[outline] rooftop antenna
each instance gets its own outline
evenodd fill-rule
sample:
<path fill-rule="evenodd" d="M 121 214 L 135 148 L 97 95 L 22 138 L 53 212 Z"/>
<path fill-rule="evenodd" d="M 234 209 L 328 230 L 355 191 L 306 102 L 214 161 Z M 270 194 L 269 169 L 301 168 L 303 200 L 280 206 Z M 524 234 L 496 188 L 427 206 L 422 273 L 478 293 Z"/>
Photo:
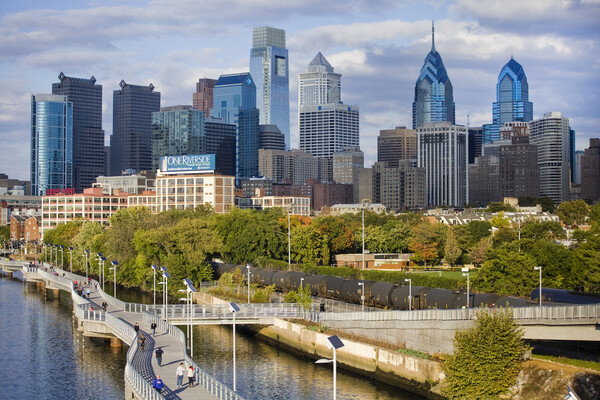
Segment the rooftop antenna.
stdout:
<path fill-rule="evenodd" d="M 470 120 L 469 116 L 470 117 L 468 113 L 467 115 L 467 128 L 471 127 L 470 126 Z"/>
<path fill-rule="evenodd" d="M 435 51 L 435 45 L 434 28 L 434 22 L 432 19 L 432 51 Z"/>

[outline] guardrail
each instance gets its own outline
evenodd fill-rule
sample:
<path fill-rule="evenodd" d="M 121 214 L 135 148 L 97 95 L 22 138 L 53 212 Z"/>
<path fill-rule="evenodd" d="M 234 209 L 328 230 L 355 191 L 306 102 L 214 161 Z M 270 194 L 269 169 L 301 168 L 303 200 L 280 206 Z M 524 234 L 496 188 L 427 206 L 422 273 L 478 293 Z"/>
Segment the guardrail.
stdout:
<path fill-rule="evenodd" d="M 196 382 L 219 400 L 244 400 L 244 398 L 204 371 L 189 357 L 187 353 L 185 336 L 183 332 L 178 328 L 164 320 L 145 312 L 141 315 L 145 322 L 155 322 L 159 330 L 165 330 L 168 334 L 177 338 L 181 345 L 184 353 L 184 357 L 187 364 L 193 366 Z"/>

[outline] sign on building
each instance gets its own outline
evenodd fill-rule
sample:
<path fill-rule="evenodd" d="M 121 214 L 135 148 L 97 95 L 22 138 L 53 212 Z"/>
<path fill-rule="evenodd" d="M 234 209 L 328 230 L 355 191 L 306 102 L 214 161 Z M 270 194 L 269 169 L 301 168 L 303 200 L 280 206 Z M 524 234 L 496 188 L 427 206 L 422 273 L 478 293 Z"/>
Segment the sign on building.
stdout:
<path fill-rule="evenodd" d="M 207 154 L 205 155 L 191 155 L 169 156 L 160 157 L 160 170 L 165 173 L 182 172 L 215 171 L 215 154 Z"/>

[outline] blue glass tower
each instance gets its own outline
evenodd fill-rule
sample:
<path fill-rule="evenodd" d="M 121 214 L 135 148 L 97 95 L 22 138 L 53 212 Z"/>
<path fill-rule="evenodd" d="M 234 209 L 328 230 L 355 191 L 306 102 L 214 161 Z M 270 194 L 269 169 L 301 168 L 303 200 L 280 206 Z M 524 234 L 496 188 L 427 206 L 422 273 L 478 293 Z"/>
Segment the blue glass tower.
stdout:
<path fill-rule="evenodd" d="M 528 97 L 528 84 L 526 75 L 521 65 L 517 62 L 512 57 L 503 67 L 498 77 L 498 82 L 496 86 L 497 97 L 497 101 L 493 103 L 493 123 L 484 125 L 483 128 L 483 143 L 489 143 L 500 139 L 500 128 L 507 122 L 517 121 L 528 122 L 533 119 L 533 106 Z"/>
<path fill-rule="evenodd" d="M 453 99 L 453 88 L 442 60 L 441 56 L 435 48 L 434 35 L 434 28 L 432 24 L 432 46 L 431 50 L 426 57 L 415 86 L 415 95 L 413 105 L 413 129 L 422 126 L 424 123 L 448 121 L 455 124 L 455 105 Z"/>
<path fill-rule="evenodd" d="M 32 195 L 37 196 L 46 195 L 47 191 L 53 189 L 64 189 L 73 188 L 73 106 L 66 96 L 45 94 L 32 95 L 31 110 L 31 177 Z"/>
<path fill-rule="evenodd" d="M 272 124 L 277 126 L 284 135 L 286 149 L 290 148 L 289 92 L 289 78 L 288 55 L 285 42 L 285 30 L 268 27 L 260 27 L 253 30 L 253 46 L 250 52 L 250 73 L 254 80 L 256 87 L 257 107 L 260 112 L 260 125 Z"/>
<path fill-rule="evenodd" d="M 226 123 L 237 125 L 236 144 L 236 179 L 250 178 L 258 174 L 259 123 L 259 111 L 256 107 L 256 87 L 250 73 L 239 73 L 220 76 L 214 88 L 213 99 L 213 107 L 211 111 L 211 117 L 221 119 Z"/>

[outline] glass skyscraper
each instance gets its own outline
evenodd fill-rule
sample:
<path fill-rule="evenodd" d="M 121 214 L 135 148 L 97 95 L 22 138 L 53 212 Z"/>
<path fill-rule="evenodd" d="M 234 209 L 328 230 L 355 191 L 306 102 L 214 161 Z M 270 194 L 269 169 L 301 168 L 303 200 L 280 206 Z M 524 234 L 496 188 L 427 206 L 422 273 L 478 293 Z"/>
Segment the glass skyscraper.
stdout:
<path fill-rule="evenodd" d="M 528 97 L 528 84 L 526 75 L 521 65 L 512 58 L 503 66 L 498 77 L 498 82 L 496 86 L 497 101 L 493 103 L 493 123 L 484 125 L 483 128 L 483 143 L 490 143 L 494 141 L 500 140 L 500 129 L 507 122 L 517 121 L 526 122 L 532 121 L 533 117 L 533 106 Z"/>
<path fill-rule="evenodd" d="M 250 73 L 254 80 L 256 87 L 257 107 L 260 111 L 260 124 L 265 125 L 269 124 L 276 125 L 284 135 L 286 149 L 290 148 L 289 94 L 289 79 L 288 52 L 286 48 L 285 31 L 270 27 L 259 27 L 253 29 L 253 44 L 250 53 Z"/>
<path fill-rule="evenodd" d="M 435 48 L 434 35 L 434 29 L 432 24 L 432 45 L 431 50 L 426 57 L 415 86 L 415 95 L 413 105 L 413 129 L 421 126 L 425 123 L 447 121 L 455 124 L 455 106 L 453 98 L 453 88 L 442 60 L 441 56 Z"/>
<path fill-rule="evenodd" d="M 73 188 L 73 106 L 66 96 L 46 94 L 32 95 L 31 108 L 31 177 L 32 195 L 37 196 L 46 195 L 48 190 Z"/>
<path fill-rule="evenodd" d="M 237 125 L 236 146 L 236 180 L 253 177 L 258 174 L 259 123 L 259 111 L 256 107 L 256 87 L 250 73 L 239 73 L 220 76 L 214 88 L 213 99 L 213 108 L 211 112 L 211 117 L 220 119 L 229 124 Z"/>
<path fill-rule="evenodd" d="M 90 188 L 98 176 L 106 174 L 106 160 L 104 148 L 104 131 L 102 127 L 102 85 L 97 85 L 94 75 L 90 79 L 70 77 L 66 76 L 61 72 L 58 77 L 60 82 L 52 84 L 52 94 L 59 95 L 65 95 L 73 105 L 73 174 L 74 186 L 78 192 L 82 192 L 84 188 Z"/>

